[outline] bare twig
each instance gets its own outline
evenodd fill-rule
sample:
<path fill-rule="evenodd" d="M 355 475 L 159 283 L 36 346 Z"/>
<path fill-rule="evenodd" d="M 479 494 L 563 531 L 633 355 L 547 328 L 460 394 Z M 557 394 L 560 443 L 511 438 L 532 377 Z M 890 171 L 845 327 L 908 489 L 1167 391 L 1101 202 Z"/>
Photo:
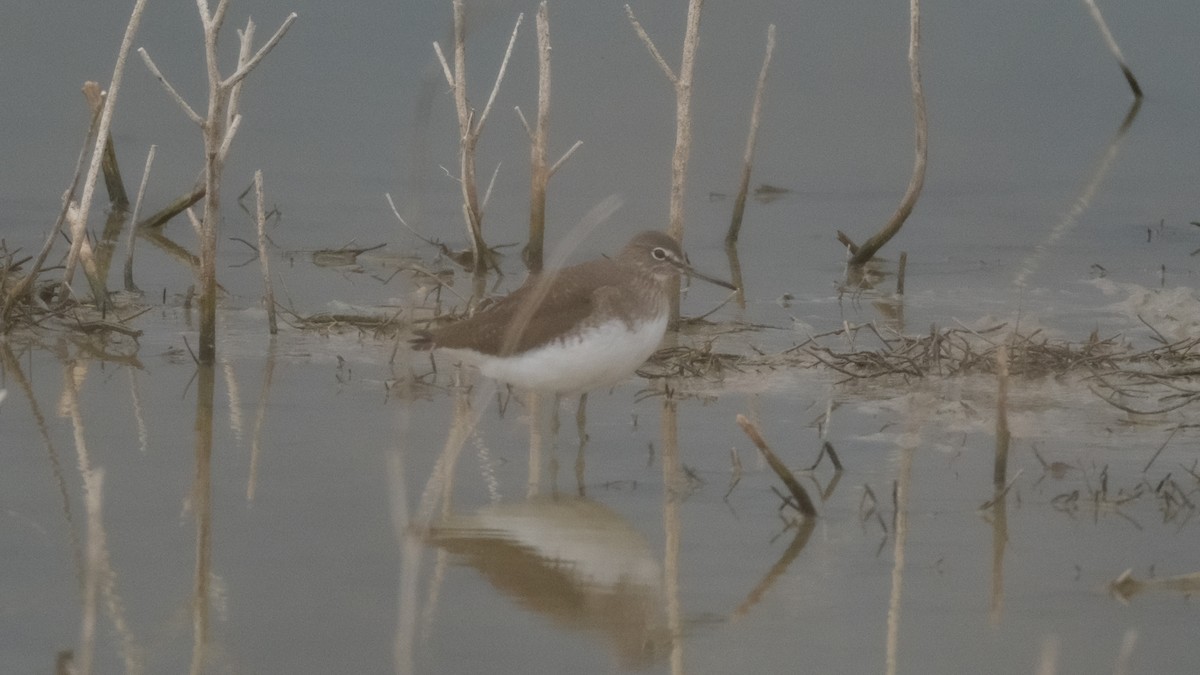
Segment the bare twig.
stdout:
<path fill-rule="evenodd" d="M 129 205 L 128 196 L 125 189 L 121 175 L 111 132 L 105 142 L 101 167 L 110 201 L 116 209 L 127 210 Z M 94 115 L 99 115 L 103 109 L 104 95 L 97 83 L 89 81 L 84 84 L 83 93 L 90 109 Z"/>
<path fill-rule="evenodd" d="M 221 83 L 222 87 L 231 88 L 241 82 L 283 38 L 287 31 L 299 16 L 293 11 L 284 21 L 274 34 L 255 54 L 244 61 L 240 59 L 238 69 Z M 244 42 L 248 44 L 252 41 L 253 32 L 251 27 L 248 31 L 249 35 L 243 34 L 245 38 Z M 253 26 L 253 22 L 249 21 L 247 26 Z"/>
<path fill-rule="evenodd" d="M 848 262 L 851 267 L 860 267 L 872 258 L 901 228 L 912 211 L 923 187 L 927 157 L 927 124 L 925 104 L 921 82 L 919 58 L 920 34 L 920 9 L 919 0 L 910 0 L 910 37 L 908 55 L 912 93 L 915 115 L 915 153 L 913 171 L 904 196 L 888 223 L 878 232 L 861 245 Z"/>
<path fill-rule="evenodd" d="M 156 151 L 156 145 L 151 145 L 148 152 L 141 181 L 132 214 L 130 220 L 127 244 L 127 251 L 123 274 L 125 291 L 134 292 L 138 290 L 133 277 L 133 260 L 138 227 L 138 217 L 143 201 L 145 192 Z"/>
<path fill-rule="evenodd" d="M 672 183 L 667 233 L 682 244 L 683 239 L 684 217 L 684 204 L 687 170 L 690 157 L 692 130 L 691 99 L 696 50 L 698 46 L 700 18 L 703 0 L 689 0 L 684 40 L 679 71 L 674 73 L 635 17 L 629 5 L 625 6 L 627 16 L 641 40 L 645 43 L 652 56 L 674 87 L 676 96 L 676 135 L 672 163 Z M 671 326 L 677 326 L 679 317 L 679 285 L 677 280 L 672 282 L 669 294 L 671 305 Z"/>
<path fill-rule="evenodd" d="M 142 230 L 154 230 L 162 226 L 171 219 L 183 212 L 196 203 L 205 196 L 205 186 L 201 183 L 189 192 L 182 195 L 171 203 L 135 225 L 135 229 Z"/>
<path fill-rule="evenodd" d="M 454 87 L 455 83 L 455 79 L 450 67 L 438 42 L 435 40 L 432 44 L 436 55 L 442 68 L 444 77 L 450 87 Z"/>
<path fill-rule="evenodd" d="M 474 271 L 478 275 L 495 266 L 491 253 L 482 236 L 483 207 L 480 202 L 476 180 L 476 147 L 488 115 L 493 104 L 504 76 L 524 14 L 518 16 L 487 102 L 482 113 L 478 115 L 468 102 L 467 96 L 465 43 L 466 39 L 465 12 L 463 0 L 454 0 L 453 4 L 454 38 L 453 68 L 447 61 L 440 45 L 435 42 L 434 48 L 447 80 L 453 91 L 460 136 L 460 171 L 459 180 L 463 198 L 463 211 L 472 247 Z"/>
<path fill-rule="evenodd" d="M 796 501 L 797 508 L 804 517 L 811 518 L 816 517 L 817 513 L 814 505 L 803 486 L 798 482 L 787 467 L 773 452 L 755 425 L 742 414 L 738 414 L 736 419 L 738 424 L 746 434 L 758 448 L 771 468 L 787 487 L 792 496 Z"/>
<path fill-rule="evenodd" d="M 167 93 L 181 108 L 189 119 L 198 126 L 203 127 L 204 123 L 204 118 L 199 115 L 174 88 L 162 73 L 144 48 L 139 48 L 138 52 L 147 68 L 164 87 Z"/>
<path fill-rule="evenodd" d="M 1108 48 L 1116 59 L 1128 84 L 1137 100 L 1143 98 L 1143 92 L 1138 81 L 1127 64 L 1122 53 L 1109 28 L 1094 0 L 1084 0 L 1093 18 L 1100 30 Z"/>
<path fill-rule="evenodd" d="M 71 247 L 69 251 L 63 278 L 64 289 L 69 288 L 73 275 L 86 241 L 86 225 L 111 125 L 116 102 L 123 74 L 126 58 L 136 34 L 145 5 L 146 0 L 137 0 L 128 23 L 118 54 L 109 88 L 105 96 L 104 107 L 101 114 L 90 165 L 84 182 L 80 199 L 79 215 L 71 232 Z M 103 296 L 94 298 L 97 303 L 104 303 L 107 299 Z M 93 277 L 93 287 L 96 281 Z"/>
<path fill-rule="evenodd" d="M 157 69 L 149 55 L 142 50 L 143 60 L 189 117 L 201 127 L 205 149 L 204 194 L 204 213 L 200 222 L 188 211 L 199 234 L 200 244 L 199 266 L 200 308 L 199 363 L 206 365 L 215 364 L 216 342 L 216 262 L 217 234 L 220 218 L 220 184 L 225 160 L 242 119 L 237 110 L 240 93 L 240 83 L 281 39 L 296 18 L 296 13 L 290 14 L 268 42 L 251 55 L 255 26 L 251 20 L 241 32 L 238 67 L 232 75 L 224 78 L 220 74 L 217 47 L 218 38 L 230 0 L 219 0 L 215 9 L 210 10 L 208 0 L 196 0 L 203 28 L 208 89 L 208 114 L 202 118 L 183 100 Z"/>
<path fill-rule="evenodd" d="M 54 242 L 60 234 L 74 203 L 74 198 L 87 154 L 87 148 L 92 144 L 99 127 L 100 110 L 96 110 L 93 116 L 86 136 L 79 153 L 71 182 L 63 197 L 59 215 L 29 271 L 5 294 L 3 306 L 0 310 L 0 332 L 7 332 L 11 327 L 9 320 L 18 301 L 27 296 L 37 279 L 53 246 Z"/>
<path fill-rule="evenodd" d="M 217 151 L 219 159 L 223 162 L 227 157 L 232 141 L 240 127 L 242 116 L 239 114 L 233 114 L 231 120 L 226 127 L 224 136 Z"/>
<path fill-rule="evenodd" d="M 762 104 L 766 81 L 775 45 L 775 24 L 768 25 L 766 48 L 755 91 L 748 134 L 744 154 L 740 186 L 735 203 L 730 227 L 726 236 L 726 243 L 731 244 L 737 241 L 741 227 L 752 168 L 757 135 L 760 122 Z"/>
<path fill-rule="evenodd" d="M 636 18 L 630 6 L 627 3 L 624 8 L 627 16 L 637 34 L 649 51 L 652 57 L 668 79 L 674 84 L 678 81 L 678 77 L 659 51 L 654 43 Z"/>
<path fill-rule="evenodd" d="M 547 3 L 541 0 L 536 17 L 539 73 L 538 82 L 538 100 L 536 126 L 531 135 L 531 185 L 529 239 L 524 252 L 525 263 L 531 274 L 542 271 L 545 227 L 546 193 L 549 176 L 547 169 L 547 143 L 551 89 L 551 55 Z"/>
<path fill-rule="evenodd" d="M 251 58 L 250 54 L 253 44 L 256 26 L 252 18 L 248 18 L 246 27 L 237 31 L 239 38 L 239 51 L 237 63 L 240 69 Z M 239 109 L 243 80 L 239 81 L 229 88 L 230 93 L 226 121 L 226 125 L 232 125 L 236 123 L 237 110 Z"/>
<path fill-rule="evenodd" d="M 529 240 L 523 252 L 527 268 L 534 274 L 543 269 L 543 259 L 546 207 L 546 196 L 549 179 L 582 143 L 578 141 L 551 166 L 547 168 L 547 146 L 551 92 L 551 46 L 549 36 L 548 10 L 546 0 L 541 0 L 536 17 L 538 52 L 538 99 L 536 125 L 532 130 L 518 107 L 517 111 L 531 140 L 531 184 Z"/>
<path fill-rule="evenodd" d="M 523 14 L 519 14 L 510 37 L 505 53 L 503 57 L 487 101 L 484 107 L 483 112 L 479 115 L 475 125 L 477 133 L 481 133 L 484 125 L 496 98 L 499 89 L 504 77 L 508 63 L 511 57 L 517 35 L 521 24 L 523 20 Z"/>
<path fill-rule="evenodd" d="M 269 265 L 269 260 L 265 230 L 266 219 L 264 206 L 262 172 L 258 169 L 255 173 L 254 183 L 256 196 L 256 206 L 257 246 L 264 284 L 264 302 L 267 308 L 269 331 L 271 335 L 276 335 L 278 331 L 276 316 L 276 305 Z"/>
<path fill-rule="evenodd" d="M 566 162 L 583 144 L 583 140 L 577 140 L 548 170 L 549 175 L 553 175 L 558 171 L 562 164 Z"/>
<path fill-rule="evenodd" d="M 425 237 L 408 223 L 400 214 L 396 206 L 390 193 L 385 193 L 385 198 L 394 215 L 403 227 L 423 242 L 431 246 L 439 246 L 436 242 Z"/>

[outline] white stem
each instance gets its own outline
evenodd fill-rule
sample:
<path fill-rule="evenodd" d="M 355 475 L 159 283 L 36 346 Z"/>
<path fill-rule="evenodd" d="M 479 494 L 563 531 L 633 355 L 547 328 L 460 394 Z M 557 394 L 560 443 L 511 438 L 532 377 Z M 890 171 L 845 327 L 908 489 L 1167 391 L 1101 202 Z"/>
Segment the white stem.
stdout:
<path fill-rule="evenodd" d="M 678 77 L 667 63 L 644 29 L 634 15 L 630 5 L 626 4 L 625 7 L 626 14 L 634 29 L 668 79 L 674 84 L 678 82 Z"/>
<path fill-rule="evenodd" d="M 133 281 L 133 260 L 137 230 L 138 217 L 140 212 L 151 169 L 156 152 L 157 145 L 151 145 L 147 156 L 141 181 L 129 223 L 129 229 L 127 243 L 127 255 L 124 268 L 124 285 L 126 291 L 133 291 L 137 289 Z"/>
<path fill-rule="evenodd" d="M 164 87 L 169 95 L 183 110 L 190 120 L 199 126 L 203 126 L 204 120 L 182 97 L 173 87 L 161 72 L 144 48 L 139 48 L 138 51 L 148 69 Z"/>
<path fill-rule="evenodd" d="M 524 128 L 528 135 L 532 138 L 533 132 L 524 115 L 519 106 L 514 106 L 514 109 L 520 120 Z"/>
<path fill-rule="evenodd" d="M 223 140 L 218 152 L 218 161 L 223 163 L 227 155 L 234 137 L 240 125 L 243 117 L 239 114 L 235 114 L 228 126 Z"/>
<path fill-rule="evenodd" d="M 568 151 L 567 151 L 548 169 L 548 174 L 552 175 L 557 172 L 561 165 L 575 153 L 575 151 L 583 145 L 583 141 L 577 140 Z"/>
<path fill-rule="evenodd" d="M 280 41 L 297 18 L 297 14 L 293 12 L 285 20 L 273 36 L 243 65 L 234 73 L 227 78 L 221 83 L 223 87 L 231 87 L 245 78 Z"/>
<path fill-rule="evenodd" d="M 64 275 L 64 285 L 69 286 L 84 240 L 87 219 L 111 126 L 113 114 L 123 74 L 126 58 L 137 30 L 147 0 L 137 0 L 120 46 L 110 85 L 104 101 L 104 105 L 98 127 L 91 161 L 80 200 L 80 216 L 71 232 L 72 244 L 69 252 Z M 105 298 L 95 298 L 96 302 L 103 303 Z"/>
<path fill-rule="evenodd" d="M 481 131 L 496 97 L 512 53 L 519 28 L 523 21 L 523 13 L 518 15 L 492 89 L 486 104 L 474 127 L 476 135 Z"/>
<path fill-rule="evenodd" d="M 435 53 L 442 67 L 444 76 L 449 86 L 454 88 L 455 84 L 454 77 L 450 67 L 438 42 L 434 41 L 433 45 Z"/>

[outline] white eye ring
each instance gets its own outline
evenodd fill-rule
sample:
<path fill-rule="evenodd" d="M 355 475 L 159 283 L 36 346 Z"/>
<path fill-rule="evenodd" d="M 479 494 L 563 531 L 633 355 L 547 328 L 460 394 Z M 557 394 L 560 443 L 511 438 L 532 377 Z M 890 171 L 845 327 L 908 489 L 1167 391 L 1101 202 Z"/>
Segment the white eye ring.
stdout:
<path fill-rule="evenodd" d="M 655 247 L 652 251 L 652 257 L 660 261 L 667 260 L 669 256 L 668 252 L 664 248 L 660 247 Z"/>

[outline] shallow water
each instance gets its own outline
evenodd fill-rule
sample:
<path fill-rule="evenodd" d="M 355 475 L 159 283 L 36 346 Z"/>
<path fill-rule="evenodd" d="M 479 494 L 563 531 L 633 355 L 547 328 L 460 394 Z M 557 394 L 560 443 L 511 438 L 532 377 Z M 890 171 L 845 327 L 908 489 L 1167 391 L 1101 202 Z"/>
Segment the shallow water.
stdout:
<path fill-rule="evenodd" d="M 193 318 L 181 305 L 189 275 L 154 247 L 139 245 L 137 276 L 152 310 L 133 321 L 143 336 L 100 345 L 54 329 L 4 340 L 0 440 L 7 466 L 0 479 L 0 657 L 13 672 L 49 672 L 62 649 L 96 672 L 822 672 L 1196 672 L 1194 581 L 1161 582 L 1198 571 L 1195 405 L 1159 415 L 1132 415 L 1102 401 L 1082 374 L 1011 379 L 1007 396 L 1008 462 L 996 488 L 998 382 L 993 376 L 847 381 L 827 368 L 763 367 L 676 382 L 674 399 L 644 393 L 662 382 L 638 378 L 589 396 L 583 442 L 571 400 L 554 407 L 499 395 L 484 382 L 464 393 L 445 363 L 437 375 L 387 335 L 285 329 L 268 340 L 256 266 L 238 242 L 222 241 L 221 363 L 210 380 L 192 364 Z M 932 148 L 925 192 L 904 232 L 884 250 L 886 274 L 907 250 L 906 293 L 896 312 L 892 276 L 860 298 L 837 293 L 843 269 L 835 228 L 861 241 L 892 212 L 908 178 L 912 149 L 904 47 L 907 13 L 858 2 L 824 8 L 769 2 L 706 7 L 696 94 L 697 127 L 685 244 L 698 268 L 724 274 L 723 237 L 766 23 L 780 28 L 754 180 L 792 190 L 773 202 L 750 201 L 740 249 L 748 306 L 725 305 L 709 319 L 764 327 L 715 337 L 715 351 L 773 353 L 848 322 L 921 335 L 931 326 L 1011 327 L 1073 342 L 1118 335 L 1142 348 L 1198 335 L 1196 264 L 1200 138 L 1193 3 L 1102 8 L 1148 96 L 1122 136 L 1130 95 L 1083 6 L 925 7 L 924 60 Z M 449 106 L 428 46 L 445 32 L 449 6 L 363 3 L 332 13 L 322 3 L 234 2 L 231 25 L 252 12 L 264 36 L 292 9 L 302 19 L 248 82 L 245 120 L 229 170 L 235 187 L 260 166 L 283 219 L 271 232 L 280 300 L 297 312 L 408 311 L 427 291 L 403 261 L 449 266 L 396 223 L 381 195 L 390 190 L 413 227 L 461 247 L 457 188 L 438 169 L 456 161 Z M 555 60 L 554 147 L 586 142 L 550 185 L 551 243 L 611 194 L 623 204 L 570 258 L 610 253 L 631 233 L 665 220 L 672 105 L 667 87 L 615 4 L 552 7 Z M 7 156 L 0 192 L 6 245 L 36 250 L 54 213 L 86 120 L 76 83 L 105 76 L 126 17 L 110 7 L 83 7 L 52 25 L 33 4 L 0 26 L 0 58 L 63 43 L 31 68 L 0 71 L 8 97 L 0 146 Z M 198 136 L 136 62 L 128 73 L 115 133 L 129 185 L 150 142 L 160 146 L 150 199 L 161 205 L 195 178 Z M 525 137 L 510 108 L 533 109 L 531 68 L 512 69 L 481 147 L 481 167 L 503 162 L 486 227 L 492 243 L 521 241 L 525 218 Z M 139 40 L 189 96 L 199 96 L 195 16 L 151 8 Z M 734 420 L 750 417 L 787 465 L 808 468 L 828 440 L 846 468 L 837 474 L 827 459 L 800 477 L 820 515 L 805 525 L 775 494 L 783 488 Z M 527 14 L 513 62 L 532 63 L 532 11 L 518 2 L 480 5 L 472 87 L 488 82 L 518 10 Z M 660 45 L 679 39 L 681 8 L 634 7 Z M 313 266 L 311 250 L 389 244 L 337 268 Z M 697 284 L 683 301 L 686 315 L 703 315 L 725 298 L 720 290 Z M 822 340 L 833 349 L 877 348 L 867 332 Z M 1144 587 L 1125 598 L 1108 587 L 1127 568 Z M 244 213 L 229 205 L 225 235 L 249 238 Z M 509 248 L 503 289 L 519 282 L 518 258 Z M 171 223 L 168 232 L 190 246 L 186 226 Z"/>

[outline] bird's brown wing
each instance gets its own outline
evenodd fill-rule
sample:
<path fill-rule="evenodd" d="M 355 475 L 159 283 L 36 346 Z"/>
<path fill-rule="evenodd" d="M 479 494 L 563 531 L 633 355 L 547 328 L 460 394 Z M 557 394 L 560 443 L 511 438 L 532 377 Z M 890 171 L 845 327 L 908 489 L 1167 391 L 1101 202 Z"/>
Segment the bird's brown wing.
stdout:
<path fill-rule="evenodd" d="M 596 293 L 607 286 L 597 282 L 612 263 L 606 259 L 582 264 L 570 269 L 571 274 L 551 273 L 529 278 L 521 287 L 492 306 L 467 319 L 430 331 L 427 339 L 418 338 L 413 344 L 419 348 L 422 344 L 453 349 L 469 349 L 490 355 L 505 355 L 523 351 L 558 338 L 575 326 L 585 323 L 596 307 Z"/>

